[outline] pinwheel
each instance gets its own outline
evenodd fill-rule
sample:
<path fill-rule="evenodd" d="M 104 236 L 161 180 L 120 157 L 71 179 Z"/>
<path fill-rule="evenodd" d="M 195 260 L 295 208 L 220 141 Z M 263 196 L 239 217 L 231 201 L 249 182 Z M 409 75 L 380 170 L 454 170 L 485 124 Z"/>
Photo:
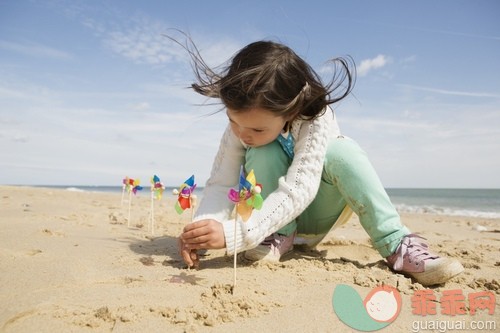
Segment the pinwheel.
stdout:
<path fill-rule="evenodd" d="M 256 178 L 253 170 L 245 177 L 242 166 L 240 171 L 239 188 L 237 192 L 235 189 L 230 189 L 228 196 L 229 199 L 236 204 L 236 214 L 240 216 L 243 221 L 247 221 L 250 216 L 253 209 L 260 209 L 263 203 L 263 199 L 260 193 L 261 193 L 262 186 L 256 183 Z"/>
<path fill-rule="evenodd" d="M 125 191 L 128 195 L 132 191 L 133 185 L 134 180 L 129 178 L 127 175 L 122 181 L 122 196 L 121 205 L 123 206 Z"/>
<path fill-rule="evenodd" d="M 161 200 L 163 192 L 165 188 L 163 184 L 162 182 L 161 184 L 160 178 L 156 175 L 150 178 L 152 179 L 150 180 L 151 184 L 151 191 L 153 195 L 154 198 L 158 200 Z"/>
<path fill-rule="evenodd" d="M 178 195 L 178 199 L 175 205 L 175 209 L 178 214 L 182 214 L 185 210 L 193 207 L 193 201 L 197 198 L 193 193 L 196 187 L 194 174 L 193 175 L 183 183 L 178 190 L 174 188 L 173 194 Z M 191 215 L 193 215 L 193 211 L 191 211 Z"/>
<path fill-rule="evenodd" d="M 234 240 L 233 244 L 236 246 L 236 233 L 238 216 L 240 216 L 244 222 L 250 217 L 253 209 L 260 209 L 263 204 L 263 199 L 261 194 L 262 186 L 256 182 L 256 178 L 253 170 L 251 170 L 245 178 L 243 166 L 241 166 L 239 180 L 239 185 L 238 190 L 230 189 L 228 196 L 229 200 L 235 203 L 235 217 Z M 235 293 L 236 279 L 236 274 L 237 252 L 235 248 L 234 253 L 234 271 L 232 292 Z"/>
<path fill-rule="evenodd" d="M 128 177 L 125 177 L 122 181 L 122 193 L 121 202 L 121 206 L 123 206 L 125 190 L 128 194 L 129 189 L 128 188 Z"/>
<path fill-rule="evenodd" d="M 154 199 L 161 200 L 163 192 L 165 188 L 159 177 L 155 175 L 150 179 L 151 187 L 151 199 L 150 220 L 150 226 L 152 235 L 154 236 Z"/>
<path fill-rule="evenodd" d="M 132 192 L 135 196 L 136 195 L 138 190 L 139 191 L 143 189 L 143 188 L 140 184 L 140 180 L 138 179 L 134 179 L 136 180 L 127 177 L 127 190 L 129 194 L 129 198 L 128 217 L 128 227 L 130 227 L 130 220 L 131 204 Z"/>
<path fill-rule="evenodd" d="M 142 190 L 144 188 L 138 184 L 140 184 L 140 180 L 138 179 L 134 180 L 131 180 L 132 186 L 132 193 L 133 191 L 134 195 L 138 193 L 137 192 L 138 190 Z"/>

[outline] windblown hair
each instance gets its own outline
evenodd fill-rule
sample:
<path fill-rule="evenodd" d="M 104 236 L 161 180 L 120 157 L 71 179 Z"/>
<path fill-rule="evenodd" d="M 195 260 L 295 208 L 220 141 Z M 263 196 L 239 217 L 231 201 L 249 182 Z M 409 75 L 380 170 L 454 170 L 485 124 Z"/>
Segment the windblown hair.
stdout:
<path fill-rule="evenodd" d="M 239 51 L 230 61 L 229 65 L 218 72 L 208 66 L 202 58 L 198 49 L 191 39 L 186 34 L 186 43 L 182 44 L 173 38 L 168 37 L 188 51 L 197 82 L 192 84 L 192 88 L 200 94 L 209 97 L 219 98 L 226 107 L 236 112 L 243 112 L 251 108 L 262 108 L 292 120 L 298 117 L 305 119 L 313 119 L 323 114 L 326 106 L 338 102 L 347 96 L 353 88 L 355 81 L 355 66 L 352 58 L 335 58 L 329 61 L 333 64 L 333 78 L 328 84 L 323 85 L 319 76 L 304 60 L 288 47 L 282 44 L 270 41 L 259 41 L 251 43 Z"/>

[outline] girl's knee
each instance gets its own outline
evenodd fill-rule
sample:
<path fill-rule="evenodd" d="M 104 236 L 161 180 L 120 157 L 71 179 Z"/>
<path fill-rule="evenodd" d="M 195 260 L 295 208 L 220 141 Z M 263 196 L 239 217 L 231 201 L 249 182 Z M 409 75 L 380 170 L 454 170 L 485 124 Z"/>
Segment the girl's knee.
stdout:
<path fill-rule="evenodd" d="M 287 170 L 290 164 L 289 158 L 283 150 L 278 142 L 274 141 L 266 145 L 258 147 L 253 147 L 248 149 L 246 153 L 246 170 L 255 169 L 261 169 L 265 170 L 270 168 L 273 169 L 277 168 Z"/>
<path fill-rule="evenodd" d="M 279 186 L 279 178 L 286 174 L 291 162 L 286 154 L 283 150 L 278 142 L 273 142 L 264 146 L 248 149 L 246 155 L 245 169 L 248 172 L 253 169 L 257 177 L 259 183 L 263 185 L 261 195 L 265 198 Z"/>
<path fill-rule="evenodd" d="M 352 139 L 345 137 L 339 137 L 329 143 L 325 160 L 325 170 L 333 183 L 338 183 L 339 179 L 350 180 L 354 175 L 358 176 L 364 174 L 369 171 L 371 175 L 371 171 L 372 167 L 364 150 Z"/>
<path fill-rule="evenodd" d="M 247 154 L 251 154 L 257 156 L 261 155 L 266 156 L 270 154 L 275 153 L 280 150 L 282 150 L 280 145 L 278 141 L 275 140 L 268 144 L 262 146 L 256 147 L 252 147 L 248 148 L 247 153 Z"/>
<path fill-rule="evenodd" d="M 357 143 L 355 140 L 343 136 L 339 136 L 330 142 L 327 148 L 326 159 L 327 161 L 332 162 L 341 161 L 346 162 L 350 160 L 355 159 L 360 155 L 365 156 L 365 153 Z"/>

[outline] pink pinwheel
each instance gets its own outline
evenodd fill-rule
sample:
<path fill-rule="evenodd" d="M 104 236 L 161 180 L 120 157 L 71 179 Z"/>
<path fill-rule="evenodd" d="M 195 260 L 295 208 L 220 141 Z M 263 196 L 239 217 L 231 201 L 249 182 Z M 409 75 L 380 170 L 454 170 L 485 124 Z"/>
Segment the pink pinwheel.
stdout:
<path fill-rule="evenodd" d="M 263 204 L 263 199 L 260 193 L 261 193 L 262 186 L 256 182 L 256 178 L 253 170 L 245 177 L 244 171 L 242 165 L 240 172 L 239 183 L 239 187 L 238 191 L 234 189 L 230 189 L 228 196 L 229 200 L 230 200 L 236 204 L 236 213 L 241 216 L 242 220 L 245 221 L 249 218 L 253 209 L 260 209 Z"/>

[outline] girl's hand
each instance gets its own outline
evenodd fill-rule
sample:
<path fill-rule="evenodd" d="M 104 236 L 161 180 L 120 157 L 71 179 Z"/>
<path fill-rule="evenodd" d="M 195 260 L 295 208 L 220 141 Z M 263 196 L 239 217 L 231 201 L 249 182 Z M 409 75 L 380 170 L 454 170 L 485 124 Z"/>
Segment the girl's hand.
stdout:
<path fill-rule="evenodd" d="M 180 240 L 183 245 L 181 250 L 213 249 L 220 249 L 225 247 L 225 241 L 224 232 L 222 224 L 217 221 L 208 219 L 209 220 L 203 220 L 191 223 L 185 226 L 184 231 L 180 236 Z M 183 258 L 185 258 L 183 254 Z"/>
<path fill-rule="evenodd" d="M 181 238 L 179 238 L 179 251 L 185 263 L 187 264 L 189 268 L 198 268 L 199 266 L 199 256 L 197 252 L 197 250 L 191 250 L 187 248 Z"/>
<path fill-rule="evenodd" d="M 179 251 L 185 263 L 190 267 L 198 268 L 199 264 L 199 256 L 196 249 L 219 249 L 225 247 L 225 239 L 222 224 L 214 220 L 203 220 L 186 225 L 182 233 L 179 238 Z"/>

